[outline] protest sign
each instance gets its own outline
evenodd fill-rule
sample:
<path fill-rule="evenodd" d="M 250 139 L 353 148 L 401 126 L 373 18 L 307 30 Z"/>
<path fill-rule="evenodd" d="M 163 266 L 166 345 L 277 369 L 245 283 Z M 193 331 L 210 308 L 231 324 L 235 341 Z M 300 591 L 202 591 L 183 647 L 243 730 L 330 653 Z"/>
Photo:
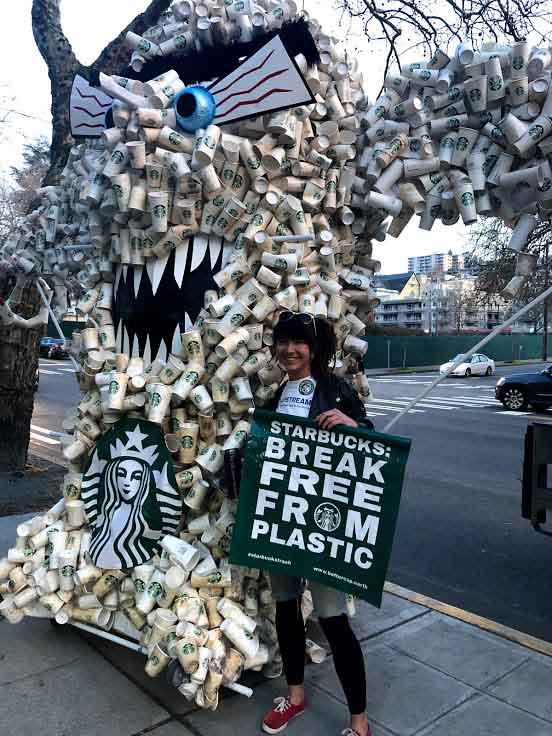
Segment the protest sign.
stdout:
<path fill-rule="evenodd" d="M 267 569 L 284 574 L 304 577 L 344 591 L 379 606 L 391 550 L 410 441 L 401 437 L 345 426 L 323 431 L 311 420 L 256 409 L 246 452 L 240 491 L 239 504 L 230 557 L 232 564 Z"/>

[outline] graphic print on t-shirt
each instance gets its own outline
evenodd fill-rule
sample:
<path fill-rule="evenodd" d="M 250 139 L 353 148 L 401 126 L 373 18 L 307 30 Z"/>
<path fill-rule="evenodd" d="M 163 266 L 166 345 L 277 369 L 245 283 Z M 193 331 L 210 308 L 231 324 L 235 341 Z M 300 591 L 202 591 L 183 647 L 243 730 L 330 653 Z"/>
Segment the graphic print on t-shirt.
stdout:
<path fill-rule="evenodd" d="M 310 376 L 305 378 L 288 382 L 284 387 L 277 409 L 278 412 L 286 414 L 292 414 L 296 416 L 308 417 L 313 396 L 316 385 L 316 381 Z"/>

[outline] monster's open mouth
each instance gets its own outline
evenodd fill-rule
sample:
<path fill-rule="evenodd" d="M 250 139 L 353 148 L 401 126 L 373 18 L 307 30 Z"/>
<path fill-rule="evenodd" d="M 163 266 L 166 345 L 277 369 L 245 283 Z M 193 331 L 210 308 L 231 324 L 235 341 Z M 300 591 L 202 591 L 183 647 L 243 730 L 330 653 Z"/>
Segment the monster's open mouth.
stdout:
<path fill-rule="evenodd" d="M 181 344 L 180 333 L 191 329 L 203 305 L 205 291 L 217 288 L 212 275 L 220 269 L 222 257 L 222 239 L 215 236 L 196 236 L 176 248 L 174 252 L 162 258 L 150 259 L 145 266 L 117 265 L 114 286 L 114 324 L 117 336 L 117 349 L 132 355 L 141 355 L 148 361 L 157 358 L 166 359 L 168 352 L 180 353 Z"/>

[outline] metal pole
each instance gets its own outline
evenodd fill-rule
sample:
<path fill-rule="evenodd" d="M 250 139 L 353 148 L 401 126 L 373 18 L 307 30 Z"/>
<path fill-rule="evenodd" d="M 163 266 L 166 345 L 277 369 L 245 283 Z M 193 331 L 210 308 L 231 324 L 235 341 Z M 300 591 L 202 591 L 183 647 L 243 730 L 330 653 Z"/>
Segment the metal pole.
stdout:
<path fill-rule="evenodd" d="M 546 363 L 548 356 L 548 300 L 545 298 L 543 306 L 543 328 L 542 351 L 542 360 Z M 549 243 L 547 242 L 545 246 L 545 290 L 549 285 Z"/>
<path fill-rule="evenodd" d="M 391 340 L 387 340 L 387 357 L 388 369 L 390 369 L 390 356 L 391 344 Z"/>
<path fill-rule="evenodd" d="M 438 376 L 435 380 L 396 415 L 392 419 L 384 428 L 384 432 L 388 432 L 393 427 L 395 423 L 420 401 L 424 399 L 427 395 L 467 358 L 479 351 L 482 347 L 493 339 L 497 335 L 512 324 L 519 318 L 549 297 L 552 293 L 552 285 L 540 295 L 522 308 L 501 325 L 498 326 L 467 352 L 461 355 L 459 359 L 452 364 L 446 372 Z"/>

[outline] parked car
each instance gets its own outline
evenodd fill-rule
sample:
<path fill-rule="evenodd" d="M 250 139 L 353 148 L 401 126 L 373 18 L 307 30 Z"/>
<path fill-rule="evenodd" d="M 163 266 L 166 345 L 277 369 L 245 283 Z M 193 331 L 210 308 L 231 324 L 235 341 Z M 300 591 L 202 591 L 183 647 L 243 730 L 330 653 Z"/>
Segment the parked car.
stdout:
<path fill-rule="evenodd" d="M 42 357 L 55 358 L 60 358 L 67 357 L 67 353 L 64 346 L 64 340 L 59 338 L 43 337 L 40 341 L 39 353 Z"/>
<path fill-rule="evenodd" d="M 539 408 L 547 408 L 552 406 L 552 364 L 539 372 L 513 374 L 499 379 L 495 388 L 495 396 L 508 410 L 524 410 L 529 405 Z"/>
<path fill-rule="evenodd" d="M 476 354 L 464 360 L 450 375 L 454 375 L 468 377 L 472 375 L 482 375 L 491 376 L 495 371 L 495 361 L 482 354 Z M 446 373 L 452 364 L 462 357 L 461 353 L 446 363 L 440 366 L 440 373 Z"/>

